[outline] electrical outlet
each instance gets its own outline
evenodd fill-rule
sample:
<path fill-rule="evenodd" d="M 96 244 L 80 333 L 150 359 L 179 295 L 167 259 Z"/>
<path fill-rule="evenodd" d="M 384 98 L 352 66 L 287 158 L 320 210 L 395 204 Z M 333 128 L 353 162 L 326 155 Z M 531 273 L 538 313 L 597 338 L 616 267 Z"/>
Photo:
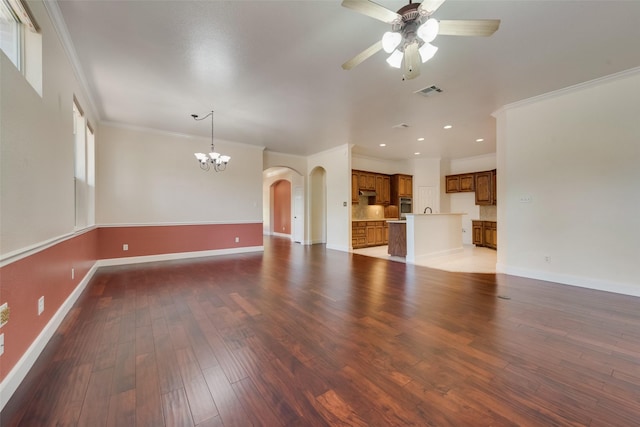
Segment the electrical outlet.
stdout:
<path fill-rule="evenodd" d="M 525 194 L 520 196 L 519 201 L 521 203 L 531 203 L 532 201 L 532 196 L 528 194 Z"/>
<path fill-rule="evenodd" d="M 0 306 L 0 327 L 4 326 L 9 320 L 10 312 L 10 310 L 7 303 L 6 302 Z"/>
<path fill-rule="evenodd" d="M 0 354 L 1 356 L 4 352 L 4 334 L 0 334 Z"/>
<path fill-rule="evenodd" d="M 128 244 L 123 244 L 123 251 L 128 251 L 129 247 L 128 249 Z"/>
<path fill-rule="evenodd" d="M 238 243 L 239 243 L 240 240 L 239 237 L 235 237 L 235 242 Z"/>
<path fill-rule="evenodd" d="M 38 315 L 41 315 L 44 310 L 44 305 L 45 301 L 44 300 L 44 296 L 41 296 L 38 301 Z"/>
<path fill-rule="evenodd" d="M 547 254 L 544 258 L 545 262 L 547 263 L 551 263 L 551 257 L 548 255 Z"/>

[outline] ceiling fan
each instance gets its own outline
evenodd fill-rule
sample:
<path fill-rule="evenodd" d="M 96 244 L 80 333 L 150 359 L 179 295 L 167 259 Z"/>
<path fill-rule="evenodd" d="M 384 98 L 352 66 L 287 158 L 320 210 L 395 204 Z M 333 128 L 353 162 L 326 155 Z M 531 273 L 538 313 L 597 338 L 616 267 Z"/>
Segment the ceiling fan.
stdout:
<path fill-rule="evenodd" d="M 389 65 L 395 68 L 403 68 L 404 74 L 403 79 L 412 79 L 420 75 L 420 65 L 433 57 L 438 48 L 430 43 L 439 35 L 474 36 L 490 36 L 499 28 L 500 20 L 437 20 L 431 16 L 446 0 L 425 0 L 421 3 L 415 3 L 411 1 L 396 12 L 390 10 L 369 0 L 343 0 L 342 6 L 362 14 L 392 25 L 391 31 L 387 31 L 381 39 L 342 65 L 343 69 L 350 70 L 382 49 L 387 53 L 391 54 L 386 60 Z"/>

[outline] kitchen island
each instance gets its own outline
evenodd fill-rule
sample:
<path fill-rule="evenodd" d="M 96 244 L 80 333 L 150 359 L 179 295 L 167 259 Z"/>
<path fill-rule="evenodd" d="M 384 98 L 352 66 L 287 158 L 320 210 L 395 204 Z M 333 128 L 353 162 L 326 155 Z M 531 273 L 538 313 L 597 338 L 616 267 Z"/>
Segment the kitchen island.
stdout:
<path fill-rule="evenodd" d="M 462 217 L 465 213 L 436 213 L 432 214 L 406 214 L 406 262 L 414 264 L 422 259 L 461 252 L 463 251 L 462 236 Z"/>
<path fill-rule="evenodd" d="M 389 230 L 388 249 L 388 255 L 394 256 L 405 257 L 407 248 L 406 241 L 406 220 L 388 220 L 387 222 Z"/>

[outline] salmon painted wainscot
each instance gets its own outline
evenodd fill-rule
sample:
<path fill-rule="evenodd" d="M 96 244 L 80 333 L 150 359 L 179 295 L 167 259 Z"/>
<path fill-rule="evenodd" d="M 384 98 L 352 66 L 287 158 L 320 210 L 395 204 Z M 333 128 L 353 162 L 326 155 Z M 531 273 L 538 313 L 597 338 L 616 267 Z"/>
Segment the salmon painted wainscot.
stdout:
<path fill-rule="evenodd" d="M 246 223 L 216 224 L 121 226 L 101 226 L 48 242 L 2 259 L 0 270 L 0 305 L 7 303 L 9 310 L 9 320 L 0 330 L 4 337 L 4 352 L 0 357 L 0 411 L 4 407 L 42 351 L 70 311 L 96 270 L 99 266 L 180 258 L 210 256 L 221 254 L 260 251 L 264 250 L 261 222 Z M 38 314 L 38 300 L 44 296 L 44 311 Z M 123 250 L 123 245 L 127 245 L 127 251 Z"/>

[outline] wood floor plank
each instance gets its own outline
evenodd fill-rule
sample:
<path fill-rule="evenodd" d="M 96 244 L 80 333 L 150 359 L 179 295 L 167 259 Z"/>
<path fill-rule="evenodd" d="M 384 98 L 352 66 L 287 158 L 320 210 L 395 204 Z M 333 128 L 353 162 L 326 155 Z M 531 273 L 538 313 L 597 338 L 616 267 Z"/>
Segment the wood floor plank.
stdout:
<path fill-rule="evenodd" d="M 164 425 L 163 413 L 159 382 L 158 366 L 157 366 L 155 353 L 149 353 L 136 356 L 136 387 L 135 391 L 136 411 L 136 427 L 151 427 Z"/>
<path fill-rule="evenodd" d="M 191 379 L 185 383 L 185 390 L 194 423 L 198 425 L 211 418 L 218 416 L 218 411 L 203 376 L 199 376 Z"/>
<path fill-rule="evenodd" d="M 137 425 L 146 427 L 185 426 L 381 426 L 636 426 L 640 415 L 640 298 L 511 276 L 447 272 L 325 249 L 324 245 L 298 245 L 277 237 L 265 237 L 265 252 L 260 252 L 99 268 L 23 382 L 0 414 L 2 427 Z"/>
<path fill-rule="evenodd" d="M 184 388 L 180 388 L 169 392 L 162 395 L 164 419 L 165 425 L 168 427 L 189 427 L 194 425 Z"/>
<path fill-rule="evenodd" d="M 221 366 L 217 366 L 204 371 L 205 380 L 219 412 L 222 421 L 225 427 L 235 427 L 248 426 L 252 425 L 252 421 L 236 395 Z"/>
<path fill-rule="evenodd" d="M 118 394 L 112 395 L 109 401 L 109 411 L 107 421 L 107 427 L 133 426 L 136 422 L 136 413 L 135 389 L 130 389 L 119 393 Z"/>
<path fill-rule="evenodd" d="M 106 425 L 109 412 L 108 407 L 110 399 L 110 384 L 112 383 L 114 375 L 114 367 L 102 370 L 92 372 L 78 422 L 78 425 L 89 426 L 102 426 Z"/>

